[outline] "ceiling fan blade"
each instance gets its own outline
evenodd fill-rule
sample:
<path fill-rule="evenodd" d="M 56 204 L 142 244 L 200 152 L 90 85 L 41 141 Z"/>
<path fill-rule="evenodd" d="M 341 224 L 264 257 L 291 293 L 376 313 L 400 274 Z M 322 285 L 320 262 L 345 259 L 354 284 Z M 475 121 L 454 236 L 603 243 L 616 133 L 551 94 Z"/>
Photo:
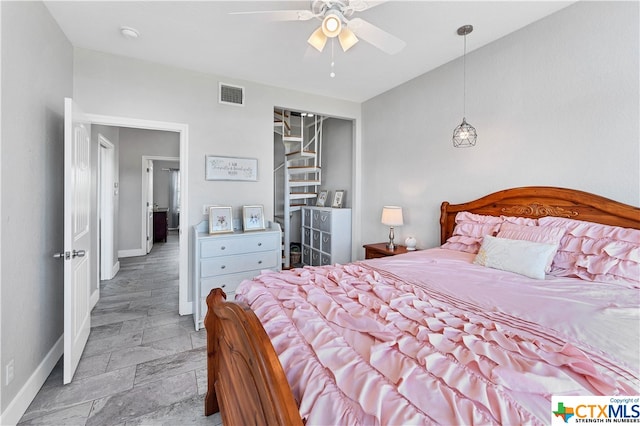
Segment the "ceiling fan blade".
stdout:
<path fill-rule="evenodd" d="M 385 52 L 392 55 L 398 53 L 406 46 L 406 42 L 392 35 L 372 24 L 359 18 L 354 18 L 349 21 L 347 27 L 358 37 Z"/>
<path fill-rule="evenodd" d="M 388 1 L 386 0 L 350 0 L 345 7 L 345 9 L 351 10 L 355 12 L 361 12 L 370 9 Z"/>
<path fill-rule="evenodd" d="M 236 12 L 231 12 L 228 14 L 235 15 L 260 15 L 270 20 L 277 21 L 304 21 L 312 19 L 317 16 L 311 11 L 309 10 L 274 10 L 270 11 L 258 11 Z"/>

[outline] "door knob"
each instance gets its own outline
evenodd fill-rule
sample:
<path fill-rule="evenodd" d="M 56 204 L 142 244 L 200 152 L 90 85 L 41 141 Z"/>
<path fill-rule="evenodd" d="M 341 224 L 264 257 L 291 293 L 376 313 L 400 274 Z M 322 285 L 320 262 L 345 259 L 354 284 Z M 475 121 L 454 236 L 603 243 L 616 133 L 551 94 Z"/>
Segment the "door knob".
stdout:
<path fill-rule="evenodd" d="M 85 250 L 73 250 L 72 254 L 72 258 L 79 257 L 84 257 L 86 253 Z"/>
<path fill-rule="evenodd" d="M 54 259 L 55 258 L 58 258 L 66 260 L 70 259 L 70 253 L 68 252 L 60 252 L 58 253 L 53 254 Z"/>

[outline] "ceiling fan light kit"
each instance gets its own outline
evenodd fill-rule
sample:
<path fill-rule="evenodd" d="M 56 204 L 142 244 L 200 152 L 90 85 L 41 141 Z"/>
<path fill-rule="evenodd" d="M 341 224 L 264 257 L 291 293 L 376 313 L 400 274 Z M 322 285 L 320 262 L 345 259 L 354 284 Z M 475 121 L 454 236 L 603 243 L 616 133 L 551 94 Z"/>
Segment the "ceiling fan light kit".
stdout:
<path fill-rule="evenodd" d="M 402 40 L 390 34 L 376 26 L 358 17 L 353 18 L 354 13 L 359 13 L 383 3 L 384 1 L 373 2 L 362 0 L 312 0 L 310 10 L 280 10 L 266 11 L 232 12 L 231 14 L 238 15 L 257 14 L 280 21 L 305 21 L 315 18 L 321 21 L 320 27 L 313 32 L 307 40 L 309 44 L 322 53 L 328 38 L 337 38 L 342 48 L 345 52 L 355 45 L 359 40 L 363 40 L 388 54 L 398 54 L 407 44 Z"/>

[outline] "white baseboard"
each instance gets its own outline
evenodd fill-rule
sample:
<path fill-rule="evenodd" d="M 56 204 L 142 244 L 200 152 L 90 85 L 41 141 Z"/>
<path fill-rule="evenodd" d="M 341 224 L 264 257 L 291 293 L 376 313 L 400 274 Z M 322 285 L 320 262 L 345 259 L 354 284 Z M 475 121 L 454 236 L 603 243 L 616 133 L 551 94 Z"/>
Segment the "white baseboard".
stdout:
<path fill-rule="evenodd" d="M 0 413 L 0 425 L 16 425 L 20 420 L 46 380 L 60 358 L 62 357 L 64 349 L 64 341 L 62 335 L 48 353 L 21 389 L 9 404 L 4 412 Z"/>
<path fill-rule="evenodd" d="M 113 266 L 111 276 L 112 278 L 116 276 L 120 269 L 120 263 L 118 260 Z"/>
<path fill-rule="evenodd" d="M 90 310 L 92 310 L 95 306 L 99 300 L 99 295 L 100 291 L 99 289 L 95 289 L 92 293 L 90 297 Z"/>
<path fill-rule="evenodd" d="M 118 253 L 118 258 L 127 257 L 143 256 L 147 254 L 145 250 L 146 249 L 130 249 L 128 250 L 119 250 Z"/>
<path fill-rule="evenodd" d="M 179 307 L 179 315 L 189 315 L 193 314 L 193 303 L 191 302 L 180 302 Z"/>

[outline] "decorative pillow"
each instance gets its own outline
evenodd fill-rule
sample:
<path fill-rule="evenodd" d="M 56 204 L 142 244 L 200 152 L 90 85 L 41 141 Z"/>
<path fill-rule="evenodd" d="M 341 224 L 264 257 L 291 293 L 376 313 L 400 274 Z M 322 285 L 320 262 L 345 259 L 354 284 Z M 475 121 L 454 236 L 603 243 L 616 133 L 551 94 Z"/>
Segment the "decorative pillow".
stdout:
<path fill-rule="evenodd" d="M 555 276 L 565 276 L 578 277 L 586 280 L 611 282 L 622 281 L 640 287 L 640 230 L 606 225 L 571 219 L 552 217 L 539 218 L 539 227 L 562 227 L 567 231 L 562 239 L 551 268 L 551 274 Z"/>
<path fill-rule="evenodd" d="M 496 237 L 517 240 L 522 240 L 534 242 L 559 245 L 560 242 L 565 233 L 565 229 L 561 227 L 550 227 L 518 225 L 511 223 L 503 223 Z M 545 272 L 550 272 L 553 258 L 551 258 L 545 268 Z"/>
<path fill-rule="evenodd" d="M 441 247 L 441 248 L 472 253 L 477 253 L 481 245 L 482 239 L 485 235 L 495 235 L 498 231 L 502 222 L 502 218 L 493 216 L 475 214 L 464 211 L 456 214 L 455 220 L 456 224 L 453 234 Z"/>
<path fill-rule="evenodd" d="M 474 260 L 475 264 L 506 271 L 517 273 L 535 279 L 545 279 L 545 267 L 551 262 L 558 248 L 558 244 L 550 244 L 518 240 L 507 239 L 494 237 L 488 235 L 484 237 L 480 250 Z"/>

